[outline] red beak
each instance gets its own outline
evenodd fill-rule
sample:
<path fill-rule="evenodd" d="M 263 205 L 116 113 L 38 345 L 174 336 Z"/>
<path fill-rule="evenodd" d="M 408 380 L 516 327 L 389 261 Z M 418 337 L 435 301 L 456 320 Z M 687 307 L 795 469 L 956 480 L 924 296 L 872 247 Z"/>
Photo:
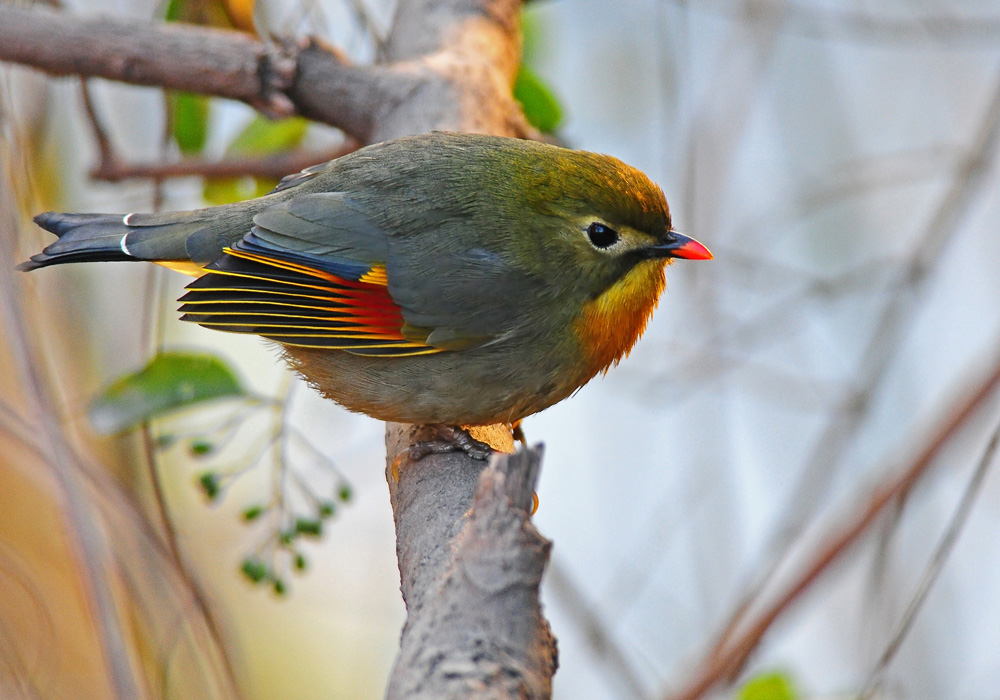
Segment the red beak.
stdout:
<path fill-rule="evenodd" d="M 715 256 L 702 244 L 696 240 L 674 231 L 669 231 L 666 243 L 649 247 L 645 249 L 649 257 L 661 257 L 680 258 L 694 260 L 710 260 Z"/>

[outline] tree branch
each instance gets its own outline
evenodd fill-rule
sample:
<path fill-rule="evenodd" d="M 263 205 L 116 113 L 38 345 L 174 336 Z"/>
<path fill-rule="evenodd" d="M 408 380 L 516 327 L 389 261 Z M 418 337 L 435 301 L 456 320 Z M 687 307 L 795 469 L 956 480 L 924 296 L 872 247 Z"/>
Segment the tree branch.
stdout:
<path fill-rule="evenodd" d="M 951 409 L 929 441 L 904 472 L 888 477 L 883 484 L 874 491 L 868 503 L 855 514 L 842 529 L 832 534 L 825 545 L 806 568 L 781 594 L 776 600 L 743 628 L 743 632 L 721 648 L 715 650 L 705 665 L 689 684 L 678 692 L 666 695 L 668 700 L 698 700 L 719 683 L 737 674 L 776 620 L 781 616 L 855 544 L 866 534 L 888 506 L 905 497 L 934 463 L 935 458 L 946 444 L 970 418 L 1000 387 L 1000 361 L 996 361 L 989 373 L 963 401 Z"/>
<path fill-rule="evenodd" d="M 181 24 L 155 24 L 104 17 L 87 18 L 38 7 L 27 9 L 0 2 L 0 60 L 20 63 L 53 74 L 103 78 L 139 85 L 154 86 L 244 101 L 271 118 L 301 114 L 311 119 L 336 126 L 358 140 L 367 143 L 373 123 L 387 97 L 400 91 L 409 80 L 377 68 L 350 66 L 339 53 L 311 39 L 265 43 L 243 33 Z"/>
<path fill-rule="evenodd" d="M 543 450 L 539 447 L 497 457 L 482 471 L 465 456 L 455 453 L 413 463 L 405 461 L 397 483 L 392 473 L 387 474 L 397 529 L 397 546 L 402 588 L 408 611 L 399 657 L 388 686 L 387 698 L 547 698 L 551 692 L 551 678 L 556 668 L 555 642 L 540 609 L 538 588 L 551 545 L 531 525 L 529 513 Z M 466 497 L 442 505 L 435 492 L 421 487 L 425 484 L 449 484 Z M 406 448 L 408 441 L 386 443 L 390 455 Z M 428 543 L 451 542 L 447 551 Z"/>
<path fill-rule="evenodd" d="M 151 25 L 147 23 L 103 17 L 90 19 L 39 7 L 29 9 L 0 3 L 0 59 L 30 65 L 55 75 L 75 75 L 106 78 L 141 85 L 147 85 L 219 96 L 244 101 L 270 115 L 286 117 L 295 111 L 284 93 L 294 77 L 295 59 L 273 45 L 262 43 L 243 33 L 179 24 Z"/>
<path fill-rule="evenodd" d="M 197 158 L 186 158 L 177 162 L 155 163 L 125 163 L 114 157 L 104 159 L 89 173 L 93 179 L 114 182 L 128 179 L 161 178 L 171 178 L 195 176 L 212 177 L 239 177 L 246 176 L 265 177 L 278 179 L 286 175 L 299 171 L 308 166 L 335 159 L 358 148 L 358 143 L 352 142 L 324 151 L 294 151 L 255 157 L 232 157 L 214 161 Z"/>

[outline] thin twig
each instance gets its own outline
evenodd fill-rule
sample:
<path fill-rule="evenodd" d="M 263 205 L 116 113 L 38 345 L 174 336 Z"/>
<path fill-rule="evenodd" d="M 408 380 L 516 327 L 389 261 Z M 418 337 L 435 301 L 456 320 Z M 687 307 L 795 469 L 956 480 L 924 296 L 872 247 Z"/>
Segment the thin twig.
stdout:
<path fill-rule="evenodd" d="M 99 157 L 102 164 L 115 161 L 115 157 L 110 138 L 96 110 L 90 89 L 89 81 L 85 78 L 80 79 L 82 101 L 87 117 L 92 129 L 95 141 L 98 147 Z"/>
<path fill-rule="evenodd" d="M 89 173 L 95 179 L 112 182 L 130 179 L 164 179 L 195 176 L 214 177 L 235 177 L 252 176 L 279 179 L 284 176 L 315 164 L 335 159 L 360 148 L 356 141 L 349 142 L 323 151 L 298 151 L 255 157 L 235 157 L 213 161 L 190 157 L 174 163 L 123 163 L 116 160 L 103 161 Z"/>
<path fill-rule="evenodd" d="M 564 572 L 557 562 L 552 561 L 546 576 L 547 586 L 567 610 L 586 636 L 588 643 L 612 669 L 630 698 L 641 700 L 650 697 L 649 692 L 640 681 L 626 653 L 612 636 L 594 606 L 589 603 L 583 593 L 568 573 Z"/>
<path fill-rule="evenodd" d="M 666 696 L 672 700 L 697 700 L 717 684 L 730 677 L 740 669 L 775 621 L 785 612 L 853 545 L 865 534 L 887 506 L 906 495 L 930 467 L 941 449 L 1000 385 L 1000 357 L 994 363 L 990 375 L 981 382 L 976 390 L 956 408 L 946 413 L 949 417 L 940 423 L 941 427 L 923 450 L 901 475 L 890 478 L 874 492 L 867 506 L 849 520 L 849 524 L 833 536 L 814 558 L 812 562 L 785 590 L 774 603 L 764 610 L 737 638 L 722 646 L 689 684 L 679 692 Z"/>
<path fill-rule="evenodd" d="M 963 16 L 953 12 L 910 14 L 905 16 L 848 10 L 830 10 L 779 0 L 769 2 L 757 0 L 754 4 L 764 8 L 779 7 L 785 16 L 782 31 L 819 40 L 855 42 L 864 44 L 887 45 L 917 43 L 932 44 L 937 48 L 950 48 L 963 49 L 984 43 L 992 47 L 1000 35 L 1000 15 Z M 741 18 L 740 12 L 732 9 L 741 5 L 730 2 L 708 2 L 690 3 L 683 0 L 670 0 L 673 4 L 682 6 L 686 9 L 737 19 Z"/>
<path fill-rule="evenodd" d="M 928 222 L 914 249 L 915 253 L 907 264 L 893 275 L 901 290 L 885 308 L 859 363 L 858 379 L 844 393 L 828 424 L 815 444 L 805 472 L 799 479 L 782 523 L 776 528 L 767 563 L 727 621 L 711 655 L 729 646 L 729 634 L 738 628 L 742 616 L 749 607 L 746 603 L 758 597 L 784 561 L 792 541 L 797 537 L 833 475 L 839 459 L 862 427 L 871 400 L 887 375 L 895 356 L 892 350 L 904 336 L 919 308 L 919 293 L 932 268 L 932 262 L 951 241 L 972 204 L 981 193 L 994 161 L 1000 134 L 1000 74 L 993 88 L 993 96 L 974 136 L 972 145 L 960 166 L 954 181 Z"/>
<path fill-rule="evenodd" d="M 940 573 L 964 526 L 990 467 L 993 463 L 997 447 L 1000 442 L 1000 424 L 994 431 L 966 488 L 949 524 L 929 561 L 915 593 L 901 619 L 895 633 L 871 673 L 860 696 L 860 700 L 870 700 L 878 688 L 880 680 L 885 670 L 899 650 L 930 590 Z"/>

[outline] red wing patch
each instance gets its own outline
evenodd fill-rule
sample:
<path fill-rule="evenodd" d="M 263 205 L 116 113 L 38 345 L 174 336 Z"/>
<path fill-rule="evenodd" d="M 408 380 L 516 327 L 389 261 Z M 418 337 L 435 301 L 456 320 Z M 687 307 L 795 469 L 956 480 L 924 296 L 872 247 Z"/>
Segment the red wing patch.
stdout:
<path fill-rule="evenodd" d="M 406 338 L 401 334 L 404 323 L 402 312 L 388 293 L 385 266 L 348 263 L 341 266 L 347 274 L 341 276 L 295 261 L 283 260 L 245 250 L 227 248 L 224 257 L 208 267 L 205 275 L 188 286 L 186 294 L 180 298 L 182 319 L 213 329 L 256 334 L 288 345 L 342 350 L 361 355 L 395 357 L 435 353 L 441 350 Z"/>

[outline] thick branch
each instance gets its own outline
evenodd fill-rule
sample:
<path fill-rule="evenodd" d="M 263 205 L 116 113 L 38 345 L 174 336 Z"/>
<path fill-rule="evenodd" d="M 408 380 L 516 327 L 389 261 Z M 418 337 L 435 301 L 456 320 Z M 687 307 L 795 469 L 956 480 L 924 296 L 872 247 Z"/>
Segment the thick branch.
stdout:
<path fill-rule="evenodd" d="M 408 614 L 400 655 L 389 683 L 387 698 L 549 698 L 555 665 L 555 642 L 540 609 L 538 588 L 551 545 L 532 527 L 528 513 L 541 459 L 540 447 L 496 457 L 482 473 L 466 457 L 455 454 L 439 459 L 403 464 L 397 485 L 389 474 L 398 536 L 397 549 Z M 433 492 L 419 486 L 423 483 L 453 484 L 468 497 L 442 506 Z M 451 547 L 445 552 L 427 546 L 429 542 L 451 541 Z M 428 551 L 446 555 L 424 559 Z M 389 445 L 390 453 L 406 444 Z"/>
<path fill-rule="evenodd" d="M 294 107 L 283 93 L 294 77 L 295 61 L 276 49 L 243 33 L 176 24 L 151 25 L 147 23 L 103 17 L 90 19 L 37 7 L 30 9 L 0 3 L 0 59 L 29 65 L 53 74 L 101 77 L 135 84 L 156 86 L 231 98 L 249 103 L 269 114 L 285 116 L 294 113 Z"/>
<path fill-rule="evenodd" d="M 297 113 L 340 128 L 363 143 L 368 140 L 374 117 L 379 113 L 386 88 L 401 89 L 397 84 L 407 82 L 402 76 L 387 76 L 385 70 L 351 66 L 336 52 L 308 39 L 301 42 L 265 43 L 243 33 L 179 24 L 155 24 L 104 17 L 88 18 L 37 7 L 30 9 L 0 3 L 0 61 L 18 62 L 55 75 L 100 77 L 132 84 L 154 86 L 240 100 L 274 118 Z"/>

